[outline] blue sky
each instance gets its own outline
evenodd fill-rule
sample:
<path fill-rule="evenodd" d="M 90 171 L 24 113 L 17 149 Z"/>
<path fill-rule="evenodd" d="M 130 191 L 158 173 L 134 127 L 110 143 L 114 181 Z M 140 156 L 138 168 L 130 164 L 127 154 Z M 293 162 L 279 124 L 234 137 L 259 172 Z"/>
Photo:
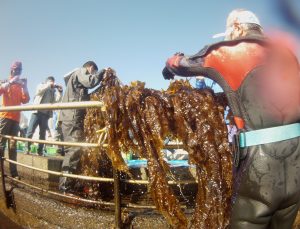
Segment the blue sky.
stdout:
<path fill-rule="evenodd" d="M 17 59 L 23 61 L 23 76 L 28 77 L 31 98 L 33 98 L 36 86 L 51 74 L 56 78 L 57 82 L 63 84 L 62 75 L 79 66 L 88 60 L 93 60 L 97 63 L 99 68 L 110 67 L 115 69 L 122 82 L 127 84 L 131 81 L 138 80 L 146 82 L 146 87 L 158 89 L 166 89 L 169 83 L 162 78 L 161 71 L 167 58 L 179 51 L 189 54 L 193 54 L 202 48 L 205 44 L 217 41 L 212 39 L 212 35 L 224 31 L 226 17 L 230 11 L 236 8 L 244 8 L 254 11 L 258 16 L 265 27 L 282 27 L 289 31 L 297 31 L 285 23 L 276 0 L 211 0 L 207 1 L 193 0 L 189 1 L 169 0 L 113 0 L 107 1 L 98 0 L 0 0 L 0 79 L 8 78 L 10 63 Z"/>

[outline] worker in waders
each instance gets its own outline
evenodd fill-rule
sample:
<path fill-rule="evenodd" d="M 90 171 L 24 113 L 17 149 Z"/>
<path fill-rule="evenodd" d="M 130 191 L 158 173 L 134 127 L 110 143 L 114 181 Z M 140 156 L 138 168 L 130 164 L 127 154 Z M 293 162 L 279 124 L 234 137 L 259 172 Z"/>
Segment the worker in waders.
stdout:
<path fill-rule="evenodd" d="M 81 68 L 76 69 L 69 73 L 65 75 L 64 79 L 66 84 L 66 89 L 61 102 L 72 102 L 89 101 L 89 97 L 88 90 L 94 88 L 100 84 L 104 76 L 105 70 L 98 71 L 98 68 L 95 62 L 91 61 L 87 61 Z M 86 109 L 68 109 L 60 111 L 59 120 L 61 123 L 62 132 L 64 141 L 71 142 L 81 142 L 85 141 L 84 130 L 84 120 Z M 71 174 L 76 172 L 80 159 L 82 151 L 82 147 L 72 146 L 65 146 L 64 149 L 65 156 L 62 165 L 62 172 Z M 59 190 L 63 192 L 67 192 L 74 191 L 75 185 L 74 179 L 68 179 L 65 177 L 60 177 L 59 186 Z"/>
<path fill-rule="evenodd" d="M 238 131 L 234 138 L 234 191 L 232 201 L 232 212 L 230 222 L 230 229 L 284 229 L 291 228 L 299 208 L 300 190 L 300 111 L 300 88 L 299 63 L 292 50 L 288 48 L 283 42 L 277 43 L 265 36 L 259 21 L 255 14 L 246 10 L 233 10 L 228 17 L 224 41 L 207 46 L 195 55 L 189 57 L 179 53 L 168 59 L 162 75 L 167 79 L 173 79 L 175 75 L 184 76 L 193 76 L 202 75 L 210 78 L 217 82 L 223 89 L 228 100 Z"/>

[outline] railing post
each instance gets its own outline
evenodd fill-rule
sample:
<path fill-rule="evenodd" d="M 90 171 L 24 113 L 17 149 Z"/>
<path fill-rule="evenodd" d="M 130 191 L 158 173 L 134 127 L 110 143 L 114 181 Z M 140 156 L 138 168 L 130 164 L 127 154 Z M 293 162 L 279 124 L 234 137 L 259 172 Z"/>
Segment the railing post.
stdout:
<path fill-rule="evenodd" d="M 6 204 L 7 203 L 6 192 L 5 177 L 4 170 L 4 161 L 3 156 L 5 155 L 0 155 L 0 159 L 1 173 L 1 180 L 3 193 L 5 200 Z"/>
<path fill-rule="evenodd" d="M 121 203 L 120 186 L 120 175 L 118 171 L 114 169 L 113 168 L 114 186 L 114 192 L 115 210 L 115 227 L 116 229 L 120 229 L 122 228 L 121 213 Z"/>
<path fill-rule="evenodd" d="M 1 178 L 2 188 L 5 201 L 7 209 L 8 208 L 13 207 L 14 205 L 13 197 L 12 194 L 12 190 L 8 191 L 6 189 L 5 176 L 6 176 L 4 172 L 4 156 L 5 155 L 0 155 Z M 4 152 L 2 153 L 4 154 Z"/>

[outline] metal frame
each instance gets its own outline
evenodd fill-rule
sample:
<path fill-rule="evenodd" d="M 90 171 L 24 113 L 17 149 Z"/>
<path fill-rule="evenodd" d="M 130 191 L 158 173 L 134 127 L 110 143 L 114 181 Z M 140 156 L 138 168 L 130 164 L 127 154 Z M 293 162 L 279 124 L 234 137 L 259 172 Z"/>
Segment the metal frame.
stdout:
<path fill-rule="evenodd" d="M 12 191 L 7 191 L 6 188 L 5 178 L 11 179 L 13 181 L 37 190 L 54 195 L 96 204 L 114 206 L 115 212 L 115 228 L 119 229 L 123 228 L 121 218 L 121 207 L 128 207 L 140 209 L 156 209 L 156 206 L 145 206 L 128 203 L 123 205 L 120 193 L 120 186 L 121 180 L 119 171 L 113 169 L 113 178 L 97 177 L 69 174 L 41 169 L 13 161 L 2 156 L 0 156 L 0 160 L 1 180 L 7 208 L 13 207 L 13 198 Z M 114 183 L 114 203 L 101 201 L 95 201 L 72 197 L 62 194 L 37 187 L 26 183 L 5 175 L 4 166 L 4 161 L 28 168 L 34 170 L 58 176 L 62 176 L 72 178 L 94 181 Z M 92 101 L 86 101 L 84 102 L 61 103 L 49 104 L 29 105 L 0 107 L 0 112 L 9 111 L 21 111 L 59 109 L 95 108 L 99 108 L 105 112 L 105 108 L 102 102 Z M 63 142 L 55 141 L 38 140 L 34 139 L 24 138 L 6 135 L 0 135 L 2 137 L 12 140 L 41 143 L 46 144 L 66 146 L 95 147 L 105 147 L 109 146 L 105 142 L 106 136 L 105 129 L 97 131 L 101 134 L 100 135 L 98 143 Z M 122 180 L 123 183 L 148 185 L 150 181 L 140 180 Z M 168 181 L 169 184 L 194 184 L 198 182 L 194 180 L 184 180 L 180 181 Z M 165 145 L 164 149 L 178 149 L 182 148 L 182 144 Z"/>

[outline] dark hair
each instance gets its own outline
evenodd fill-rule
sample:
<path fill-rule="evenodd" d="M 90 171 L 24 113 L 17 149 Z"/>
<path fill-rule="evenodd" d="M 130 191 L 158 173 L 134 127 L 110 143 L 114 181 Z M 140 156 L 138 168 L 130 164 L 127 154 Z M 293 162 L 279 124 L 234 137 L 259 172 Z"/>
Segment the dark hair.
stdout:
<path fill-rule="evenodd" d="M 54 83 L 55 79 L 53 76 L 50 76 L 46 78 L 46 81 L 53 81 Z"/>
<path fill-rule="evenodd" d="M 86 62 L 83 66 L 85 68 L 92 66 L 93 66 L 93 67 L 97 72 L 98 70 L 98 68 L 95 62 L 91 61 Z"/>

